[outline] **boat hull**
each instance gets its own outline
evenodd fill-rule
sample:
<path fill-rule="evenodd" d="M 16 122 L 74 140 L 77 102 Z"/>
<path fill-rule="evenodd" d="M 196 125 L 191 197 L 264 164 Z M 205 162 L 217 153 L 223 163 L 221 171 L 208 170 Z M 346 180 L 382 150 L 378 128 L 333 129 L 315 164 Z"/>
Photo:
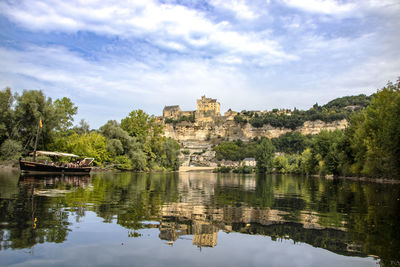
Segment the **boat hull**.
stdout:
<path fill-rule="evenodd" d="M 55 173 L 64 174 L 62 173 L 69 174 L 86 174 L 90 173 L 91 169 L 91 167 L 85 167 L 71 168 L 58 166 L 48 165 L 42 163 L 25 161 L 20 161 L 20 168 L 22 172 L 35 173 L 42 174 Z"/>

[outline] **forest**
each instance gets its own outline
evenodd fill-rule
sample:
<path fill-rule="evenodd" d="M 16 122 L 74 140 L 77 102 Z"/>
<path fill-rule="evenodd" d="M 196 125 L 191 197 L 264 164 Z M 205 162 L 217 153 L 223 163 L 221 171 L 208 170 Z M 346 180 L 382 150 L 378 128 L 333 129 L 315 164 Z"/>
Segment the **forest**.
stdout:
<path fill-rule="evenodd" d="M 118 122 L 111 119 L 97 130 L 91 130 L 86 120 L 81 120 L 78 125 L 73 126 L 74 117 L 79 109 L 66 97 L 53 101 L 39 90 L 24 90 L 21 95 L 12 93 L 10 87 L 0 91 L 0 154 L 1 160 L 15 160 L 22 156 L 27 156 L 29 152 L 33 151 L 35 135 L 40 123 L 40 131 L 38 145 L 38 150 L 60 151 L 95 158 L 94 165 L 125 170 L 145 171 L 152 170 L 176 170 L 179 166 L 178 158 L 180 146 L 176 141 L 162 136 L 163 130 L 161 126 L 155 123 L 155 118 L 140 110 L 134 110 L 125 118 Z"/>

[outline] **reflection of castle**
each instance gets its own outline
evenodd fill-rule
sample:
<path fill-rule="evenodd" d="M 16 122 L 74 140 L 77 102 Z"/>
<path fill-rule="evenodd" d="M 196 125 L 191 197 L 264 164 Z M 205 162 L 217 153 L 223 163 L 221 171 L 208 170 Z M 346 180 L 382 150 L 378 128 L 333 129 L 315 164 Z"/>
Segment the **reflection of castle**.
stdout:
<path fill-rule="evenodd" d="M 317 247 L 322 247 L 339 254 L 348 255 L 359 256 L 363 255 L 362 250 L 362 246 L 358 244 L 353 244 L 344 228 L 324 227 L 317 222 L 319 218 L 318 214 L 311 214 L 302 210 L 299 215 L 298 221 L 286 217 L 290 215 L 288 212 L 272 209 L 264 209 L 244 206 L 238 207 L 226 206 L 217 208 L 207 205 L 198 205 L 194 206 L 188 203 L 172 203 L 163 207 L 161 212 L 162 218 L 159 227 L 160 232 L 159 238 L 163 240 L 175 241 L 182 236 L 193 235 L 192 244 L 198 247 L 214 247 L 217 245 L 218 233 L 220 230 L 224 232 L 237 232 L 254 235 L 255 234 L 269 236 L 274 240 L 287 239 L 291 239 L 295 242 L 304 242 Z"/>
<path fill-rule="evenodd" d="M 216 226 L 203 222 L 195 222 L 194 224 L 194 228 L 193 245 L 197 245 L 199 247 L 213 247 L 217 245 L 217 237 L 218 229 Z"/>
<path fill-rule="evenodd" d="M 165 106 L 163 110 L 163 117 L 171 119 L 178 119 L 182 117 L 193 117 L 197 120 L 201 118 L 208 117 L 220 116 L 220 103 L 216 99 L 208 98 L 202 95 L 201 99 L 197 99 L 197 107 L 196 111 L 182 111 L 179 105 L 169 106 Z"/>
<path fill-rule="evenodd" d="M 200 247 L 213 247 L 217 245 L 217 235 L 219 229 L 215 226 L 209 223 L 201 221 L 192 221 L 190 225 L 188 225 L 183 222 L 178 222 L 162 221 L 159 226 L 160 233 L 159 236 L 160 239 L 170 241 L 175 241 L 181 236 L 189 235 L 193 235 L 193 245 Z"/>
<path fill-rule="evenodd" d="M 273 240 L 290 238 L 296 242 L 304 242 L 319 247 L 323 247 L 334 252 L 346 255 L 361 255 L 361 248 L 356 246 L 351 243 L 345 228 L 321 225 L 319 213 L 299 209 L 296 217 L 289 211 L 272 208 L 264 208 L 248 205 L 242 202 L 240 206 L 228 205 L 216 205 L 213 199 L 219 186 L 226 188 L 240 188 L 244 191 L 253 191 L 256 187 L 256 181 L 254 177 L 247 177 L 243 179 L 237 176 L 227 177 L 219 180 L 217 174 L 203 176 L 203 173 L 182 173 L 178 187 L 181 193 L 180 202 L 174 202 L 163 205 L 160 212 L 161 220 L 159 227 L 160 232 L 159 237 L 164 240 L 175 241 L 181 237 L 191 235 L 193 245 L 200 247 L 213 247 L 217 246 L 218 232 L 237 232 L 270 236 Z M 282 195 L 275 195 L 275 199 L 282 199 Z"/>

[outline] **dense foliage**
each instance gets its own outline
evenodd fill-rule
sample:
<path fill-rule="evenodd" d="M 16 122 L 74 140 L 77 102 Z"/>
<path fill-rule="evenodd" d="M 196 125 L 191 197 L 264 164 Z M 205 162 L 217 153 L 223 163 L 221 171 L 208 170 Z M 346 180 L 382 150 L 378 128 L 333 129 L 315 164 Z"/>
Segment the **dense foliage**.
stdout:
<path fill-rule="evenodd" d="M 318 134 L 313 136 L 304 136 L 296 132 L 289 132 L 273 139 L 270 144 L 265 138 L 245 143 L 239 141 L 222 143 L 214 148 L 218 160 L 224 159 L 240 161 L 247 157 L 256 157 L 258 172 L 297 173 L 327 175 L 382 177 L 400 179 L 400 79 L 396 84 L 390 83 L 369 98 L 363 95 L 352 97 L 344 97 L 330 102 L 321 109 L 338 110 L 352 105 L 351 109 L 359 109 L 350 116 L 348 128 L 344 131 L 322 131 Z M 245 113 L 253 118 L 261 118 L 256 114 Z M 276 148 L 277 154 L 271 155 Z M 320 109 L 316 104 L 314 110 Z M 287 116 L 282 114 L 276 116 Z"/>
<path fill-rule="evenodd" d="M 0 92 L 0 159 L 16 159 L 22 155 L 26 156 L 33 148 L 37 129 L 41 125 L 39 133 L 38 150 L 47 150 L 67 152 L 83 156 L 96 158 L 94 164 L 138 171 L 154 169 L 160 170 L 169 169 L 177 169 L 179 165 L 178 157 L 180 147 L 178 143 L 162 136 L 163 132 L 162 127 L 154 122 L 154 117 L 147 114 L 141 110 L 134 110 L 119 123 L 115 121 L 109 121 L 98 130 L 90 130 L 88 123 L 83 120 L 73 127 L 73 117 L 77 114 L 78 108 L 67 98 L 58 99 L 53 102 L 51 98 L 46 98 L 42 91 L 31 90 L 25 91 L 20 95 L 11 93 L 11 89 L 7 88 Z"/>
<path fill-rule="evenodd" d="M 376 93 L 373 97 L 370 105 L 364 110 L 357 115 L 352 117 L 349 127 L 346 132 L 346 140 L 350 146 L 346 155 L 351 161 L 350 172 L 364 175 L 373 176 L 400 177 L 400 78 L 396 84 L 388 83 L 386 87 Z"/>
<path fill-rule="evenodd" d="M 277 151 L 287 153 L 301 153 L 309 144 L 311 137 L 312 136 L 305 136 L 301 134 L 298 132 L 288 132 L 278 137 L 280 138 L 275 138 L 271 139 L 272 143 L 273 143 L 277 150 Z"/>
<path fill-rule="evenodd" d="M 170 118 L 165 118 L 164 122 L 167 123 L 171 123 L 175 125 L 176 124 L 184 121 L 188 122 L 193 123 L 195 122 L 195 118 L 194 113 L 188 116 L 180 116 L 180 117 L 176 119 Z"/>
<path fill-rule="evenodd" d="M 280 111 L 277 109 L 272 110 L 272 112 L 262 112 L 264 113 L 248 111 L 243 111 L 235 116 L 234 119 L 237 123 L 249 123 L 254 127 L 261 127 L 268 124 L 274 127 L 279 127 L 288 128 L 293 130 L 303 125 L 304 121 L 311 121 L 320 120 L 326 122 L 331 122 L 349 118 L 353 111 L 365 108 L 370 102 L 370 97 L 363 95 L 359 95 L 357 96 L 347 96 L 333 100 L 323 106 L 316 104 L 308 110 L 304 111 L 296 109 L 292 112 L 287 110 Z"/>
<path fill-rule="evenodd" d="M 239 139 L 234 142 L 224 142 L 216 146 L 214 149 L 216 152 L 216 156 L 217 160 L 221 160 L 223 159 L 235 161 L 240 161 L 248 157 L 255 157 L 257 150 L 257 148 L 259 141 L 253 141 L 246 143 Z"/>

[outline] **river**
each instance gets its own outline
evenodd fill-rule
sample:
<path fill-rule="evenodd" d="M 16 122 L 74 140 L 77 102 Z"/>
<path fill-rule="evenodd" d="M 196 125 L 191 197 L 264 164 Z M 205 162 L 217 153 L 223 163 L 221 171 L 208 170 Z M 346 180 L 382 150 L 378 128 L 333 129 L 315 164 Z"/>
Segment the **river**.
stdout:
<path fill-rule="evenodd" d="M 218 174 L 203 172 L 190 172 L 186 173 L 145 174 L 129 173 L 103 173 L 80 177 L 74 176 L 32 177 L 0 172 L 0 266 L 217 266 L 378 266 L 400 266 L 400 185 L 283 175 L 258 175 Z"/>

